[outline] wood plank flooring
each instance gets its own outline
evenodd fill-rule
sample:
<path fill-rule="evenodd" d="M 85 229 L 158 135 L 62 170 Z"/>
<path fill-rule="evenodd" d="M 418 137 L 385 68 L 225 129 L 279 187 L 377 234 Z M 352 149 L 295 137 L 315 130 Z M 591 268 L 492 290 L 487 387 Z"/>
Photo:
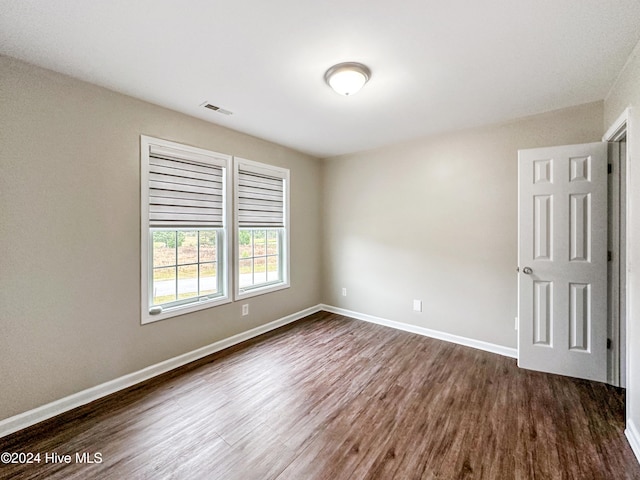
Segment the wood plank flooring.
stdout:
<path fill-rule="evenodd" d="M 322 312 L 303 320 L 1 439 L 0 452 L 40 452 L 41 463 L 0 465 L 1 479 L 276 479 L 281 480 L 350 479 L 640 479 L 640 467 L 624 437 L 624 391 L 602 384 L 518 369 L 513 359 Z M 75 453 L 100 454 L 101 463 L 76 463 Z M 71 464 L 45 462 L 45 454 L 72 455 Z"/>

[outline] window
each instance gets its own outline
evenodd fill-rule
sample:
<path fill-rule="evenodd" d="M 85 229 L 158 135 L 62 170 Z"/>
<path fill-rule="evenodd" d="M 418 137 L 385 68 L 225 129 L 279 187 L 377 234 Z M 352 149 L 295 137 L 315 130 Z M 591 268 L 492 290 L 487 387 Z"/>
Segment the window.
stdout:
<path fill-rule="evenodd" d="M 228 285 L 228 249 L 230 232 L 227 224 L 230 202 L 229 182 L 231 157 L 209 151 L 149 137 L 141 136 L 141 163 L 142 323 L 147 323 L 229 302 Z"/>
<path fill-rule="evenodd" d="M 236 255 L 236 298 L 249 297 L 289 287 L 289 268 L 288 259 L 289 233 L 288 229 L 289 217 L 289 170 L 243 159 L 235 158 L 235 183 Z"/>

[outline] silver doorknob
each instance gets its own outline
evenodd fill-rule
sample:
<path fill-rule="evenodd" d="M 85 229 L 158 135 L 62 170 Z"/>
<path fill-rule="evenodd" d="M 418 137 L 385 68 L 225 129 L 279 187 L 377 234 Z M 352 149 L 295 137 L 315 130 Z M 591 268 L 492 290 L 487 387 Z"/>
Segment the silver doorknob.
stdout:
<path fill-rule="evenodd" d="M 529 267 L 524 267 L 522 271 L 524 272 L 522 273 L 529 275 L 533 273 L 533 270 Z"/>

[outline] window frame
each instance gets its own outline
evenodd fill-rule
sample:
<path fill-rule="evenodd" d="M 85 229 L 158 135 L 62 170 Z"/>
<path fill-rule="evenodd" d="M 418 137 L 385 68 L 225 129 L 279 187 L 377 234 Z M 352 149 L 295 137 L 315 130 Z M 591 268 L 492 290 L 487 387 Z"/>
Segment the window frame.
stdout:
<path fill-rule="evenodd" d="M 233 245 L 234 257 L 234 299 L 239 300 L 290 288 L 290 173 L 289 169 L 275 166 L 239 157 L 234 157 L 233 173 L 234 191 L 234 204 L 233 208 L 234 222 L 233 228 L 234 232 L 234 241 Z M 240 228 L 238 219 L 239 209 L 238 195 L 239 191 L 239 172 L 241 168 L 245 171 L 281 178 L 283 182 L 283 201 L 284 207 L 283 218 L 284 226 L 274 228 L 282 228 L 280 252 L 281 250 L 279 269 L 282 273 L 282 280 L 276 283 L 270 282 L 250 288 L 240 288 L 240 259 L 239 232 Z M 250 228 L 267 230 L 275 227 L 250 227 Z"/>
<path fill-rule="evenodd" d="M 140 135 L 140 176 L 141 219 L 140 223 L 141 245 L 141 324 L 146 324 L 205 309 L 232 302 L 229 285 L 233 270 L 229 253 L 232 237 L 231 227 L 229 221 L 231 217 L 232 199 L 232 156 L 204 149 L 144 135 Z M 152 279 L 153 261 L 151 257 L 152 253 L 152 230 L 159 230 L 150 226 L 149 221 L 149 177 L 150 153 L 152 146 L 162 147 L 177 150 L 188 159 L 207 162 L 222 168 L 223 172 L 223 226 L 217 236 L 219 243 L 216 248 L 217 258 L 217 274 L 222 276 L 220 284 L 223 291 L 217 296 L 205 300 L 195 297 L 193 301 L 169 307 L 156 314 L 151 314 L 152 304 Z M 193 226 L 192 231 L 209 230 L 206 226 L 201 227 Z M 170 227 L 162 230 L 172 230 Z"/>

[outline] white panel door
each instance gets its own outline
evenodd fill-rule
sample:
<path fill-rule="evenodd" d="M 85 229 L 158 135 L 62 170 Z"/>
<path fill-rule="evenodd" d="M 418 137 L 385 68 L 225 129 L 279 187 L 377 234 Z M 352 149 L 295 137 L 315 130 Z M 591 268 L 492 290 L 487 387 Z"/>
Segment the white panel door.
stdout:
<path fill-rule="evenodd" d="M 605 143 L 598 143 L 523 150 L 519 150 L 519 202 L 518 349 L 518 365 L 524 368 L 605 382 L 607 367 L 606 348 L 607 316 L 607 147 Z"/>

